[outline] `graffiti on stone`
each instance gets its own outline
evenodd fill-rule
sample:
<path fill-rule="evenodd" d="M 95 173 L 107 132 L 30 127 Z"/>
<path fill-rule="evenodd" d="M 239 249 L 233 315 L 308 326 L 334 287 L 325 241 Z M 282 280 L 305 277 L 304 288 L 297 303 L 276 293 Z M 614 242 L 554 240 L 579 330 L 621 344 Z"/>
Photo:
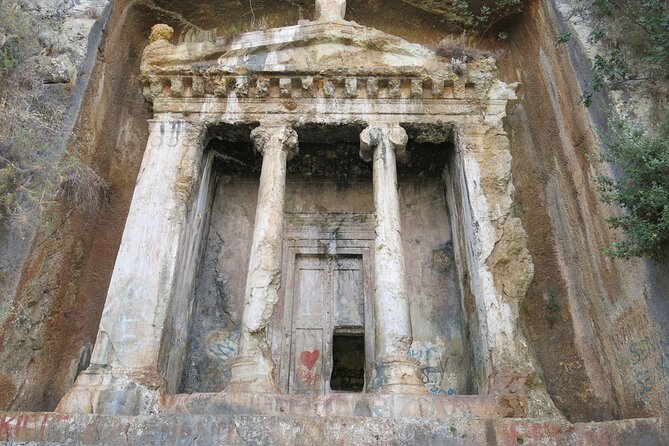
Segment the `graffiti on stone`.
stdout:
<path fill-rule="evenodd" d="M 669 344 L 647 319 L 643 306 L 634 306 L 620 317 L 615 323 L 610 338 L 613 345 L 621 354 L 629 380 L 632 384 L 628 391 L 631 397 L 636 398 L 649 408 L 656 408 L 662 410 L 669 410 L 669 358 L 667 354 L 669 350 Z"/>
<path fill-rule="evenodd" d="M 425 386 L 432 394 L 439 395 L 453 395 L 457 393 L 455 389 L 448 387 L 442 389 L 442 382 L 448 359 L 444 353 L 444 348 L 438 343 L 415 341 L 410 349 L 409 354 L 411 357 L 418 361 Z"/>
<path fill-rule="evenodd" d="M 320 358 L 320 350 L 315 350 L 313 351 L 302 351 L 299 357 L 300 363 L 296 372 L 297 379 L 302 382 L 309 385 L 314 385 L 320 382 L 321 378 L 320 374 L 313 371 L 314 367 Z"/>
<path fill-rule="evenodd" d="M 229 377 L 231 360 L 235 355 L 238 347 L 239 337 L 239 332 L 236 327 L 231 325 L 222 331 L 212 331 L 208 333 L 206 344 L 206 351 L 209 356 L 217 360 L 222 362 L 221 371 L 223 379 L 227 381 Z"/>

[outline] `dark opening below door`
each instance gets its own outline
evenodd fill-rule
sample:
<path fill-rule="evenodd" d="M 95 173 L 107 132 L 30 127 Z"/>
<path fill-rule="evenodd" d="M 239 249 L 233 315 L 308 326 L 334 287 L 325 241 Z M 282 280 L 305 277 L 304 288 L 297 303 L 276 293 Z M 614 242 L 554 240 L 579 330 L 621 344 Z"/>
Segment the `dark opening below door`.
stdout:
<path fill-rule="evenodd" d="M 331 390 L 335 391 L 352 392 L 362 392 L 365 384 L 365 345 L 364 332 L 360 327 L 355 329 L 335 329 L 333 336 L 333 362 L 332 373 L 330 383 Z"/>

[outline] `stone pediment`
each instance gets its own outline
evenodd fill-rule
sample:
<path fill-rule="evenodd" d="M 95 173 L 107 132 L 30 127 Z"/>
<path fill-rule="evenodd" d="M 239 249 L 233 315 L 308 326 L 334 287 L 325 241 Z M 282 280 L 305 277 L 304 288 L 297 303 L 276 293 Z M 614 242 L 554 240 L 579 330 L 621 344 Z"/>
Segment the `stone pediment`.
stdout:
<path fill-rule="evenodd" d="M 266 72 L 337 74 L 386 74 L 399 71 L 411 71 L 416 74 L 448 69 L 448 61 L 435 55 L 434 51 L 420 45 L 410 43 L 400 38 L 350 22 L 307 22 L 299 25 L 245 33 L 233 38 L 219 38 L 212 42 L 192 43 L 171 45 L 164 41 L 156 42 L 148 47 L 144 55 L 143 73 L 149 71 L 156 74 L 196 73 L 205 69 L 219 73 Z"/>
<path fill-rule="evenodd" d="M 174 45 L 163 39 L 150 44 L 144 51 L 141 70 L 147 99 L 152 100 L 161 97 L 311 98 L 380 99 L 432 99 L 478 97 L 489 97 L 488 91 L 495 82 L 495 61 L 491 58 L 472 61 L 465 67 L 461 63 L 455 70 L 451 60 L 439 56 L 431 49 L 353 22 L 337 21 L 315 21 L 287 27 L 245 33 L 233 38 L 221 38 L 211 41 Z"/>

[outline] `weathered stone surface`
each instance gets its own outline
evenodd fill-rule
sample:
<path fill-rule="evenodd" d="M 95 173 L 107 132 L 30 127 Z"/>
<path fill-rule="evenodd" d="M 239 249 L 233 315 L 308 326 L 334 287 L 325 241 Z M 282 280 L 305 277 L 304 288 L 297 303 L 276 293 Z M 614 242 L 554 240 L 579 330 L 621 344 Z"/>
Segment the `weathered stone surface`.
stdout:
<path fill-rule="evenodd" d="M 73 83 L 76 79 L 76 67 L 68 55 L 62 54 L 55 57 L 47 57 L 38 59 L 37 64 L 40 75 L 45 83 Z"/>
<path fill-rule="evenodd" d="M 238 354 L 231 367 L 231 377 L 226 389 L 232 391 L 279 392 L 273 377 L 274 365 L 266 338 L 267 330 L 279 298 L 279 289 L 281 285 L 281 253 L 283 229 L 286 173 L 286 162 L 299 152 L 297 132 L 287 126 L 261 126 L 254 129 L 250 136 L 256 150 L 264 156 L 260 180 L 252 245 L 247 278 Z"/>
<path fill-rule="evenodd" d="M 601 240 L 603 233 L 594 222 L 598 211 L 586 208 L 593 203 L 584 195 L 588 192 L 587 168 L 580 169 L 575 154 L 580 146 L 581 132 L 567 121 L 576 105 L 567 101 L 569 95 L 579 96 L 560 83 L 570 79 L 565 73 L 571 70 L 567 63 L 556 63 L 550 54 L 554 42 L 548 32 L 541 54 L 544 74 L 540 65 L 536 69 L 525 61 L 513 67 L 523 81 L 525 99 L 520 99 L 532 120 L 556 121 L 561 130 L 560 138 L 555 137 L 547 123 L 532 126 L 535 145 L 529 148 L 530 160 L 514 161 L 523 176 L 531 177 L 527 170 L 545 162 L 537 171 L 538 184 L 523 183 L 528 190 L 554 189 L 539 198 L 524 201 L 525 209 L 509 204 L 508 197 L 515 194 L 505 186 L 513 181 L 504 171 L 509 169 L 509 163 L 504 154 L 492 153 L 488 162 L 483 154 L 474 161 L 467 157 L 468 170 L 462 170 L 463 176 L 473 173 L 473 182 L 482 184 L 488 203 L 495 247 L 482 268 L 491 270 L 493 287 L 500 293 L 496 298 L 479 299 L 478 302 L 489 303 L 492 309 L 487 323 L 505 328 L 508 320 L 515 324 L 521 323 L 517 317 L 518 309 L 523 303 L 523 296 L 533 270 L 525 246 L 526 237 L 517 217 L 522 217 L 524 225 L 533 224 L 535 246 L 533 253 L 558 252 L 561 271 L 543 272 L 538 281 L 563 275 L 569 278 L 562 313 L 574 313 L 576 349 L 587 361 L 582 375 L 588 375 L 595 393 L 612 395 L 611 389 L 605 387 L 600 369 L 602 363 L 610 370 L 625 417 L 643 410 L 652 411 L 663 405 L 666 386 L 663 371 L 663 332 L 656 329 L 647 313 L 660 317 L 662 312 L 651 301 L 643 302 L 657 283 L 645 283 L 641 280 L 626 280 L 638 272 L 638 266 L 622 267 L 611 264 L 593 253 L 598 251 L 593 240 Z M 386 83 L 381 79 L 380 85 L 359 89 L 356 97 L 350 96 L 344 76 L 329 83 L 329 93 L 324 93 L 320 78 L 301 76 L 304 91 L 320 100 L 324 97 L 360 100 L 359 106 L 348 101 L 342 104 L 345 111 L 338 119 L 350 119 L 357 114 L 362 115 L 369 105 L 361 100 L 378 97 L 379 93 L 386 98 L 419 98 L 418 87 L 414 88 L 414 73 Z M 465 100 L 435 109 L 438 114 L 476 114 L 481 110 L 467 100 L 485 97 L 486 93 L 498 99 L 515 99 L 514 89 L 502 84 L 493 84 L 490 90 L 466 87 L 473 77 L 453 81 L 448 73 L 447 79 L 432 79 L 432 88 L 423 87 L 423 96 L 431 99 L 457 97 Z M 200 112 L 213 97 L 235 96 L 236 73 L 226 71 L 225 75 L 215 74 L 208 78 L 194 74 L 184 77 L 182 88 L 174 88 L 175 93 L 189 95 L 189 85 L 192 85 L 192 97 L 203 99 L 190 104 L 191 112 Z M 520 335 L 518 340 L 498 357 L 490 357 L 485 344 L 476 351 L 476 361 L 483 374 L 481 381 L 485 382 L 488 373 L 503 371 L 508 364 L 518 361 L 524 364 L 528 349 Z M 517 382 L 525 382 L 530 388 L 543 386 L 533 366 L 526 368 L 527 376 L 519 375 L 491 374 L 490 390 L 495 392 L 516 389 Z M 151 80 L 147 97 L 151 99 L 163 95 L 161 106 L 169 111 L 169 100 L 173 90 L 170 83 L 171 73 Z M 228 118 L 253 120 L 263 115 L 264 110 L 251 104 L 242 104 L 248 114 L 238 113 L 236 101 L 231 101 L 225 112 Z M 268 77 L 251 80 L 248 94 L 240 87 L 240 96 L 265 98 L 280 95 L 279 89 L 263 97 L 264 86 L 270 81 Z M 562 356 L 546 362 L 562 372 L 571 372 L 584 366 Z M 523 110 L 519 107 L 512 132 L 517 139 L 528 137 L 530 130 L 522 127 Z M 536 93 L 542 90 L 553 90 L 553 104 L 555 114 L 537 104 L 542 104 L 541 95 Z M 550 207 L 551 222 L 536 221 L 534 208 Z M 10 399 L 21 381 L 4 380 L 4 374 L 0 379 L 3 389 L 12 389 Z M 470 280 L 474 273 L 460 267 L 467 275 L 461 273 L 465 299 Z M 287 119 L 283 105 L 269 104 L 267 109 Z M 515 330 L 491 341 L 506 343 L 517 335 Z M 393 112 L 393 105 L 386 105 L 379 108 L 389 122 Z M 544 394 L 539 398 L 529 397 L 536 408 L 548 403 Z M 537 238 L 548 238 L 547 232 L 560 239 L 544 244 L 536 242 Z M 310 112 L 316 115 L 324 109 L 300 106 L 298 112 Z M 298 80 L 286 98 L 301 94 Z M 516 55 L 527 48 L 516 41 L 513 51 Z M 464 124 L 479 125 L 477 121 L 466 122 L 454 118 L 460 130 Z M 529 423 L 535 433 L 550 427 Z M 369 86 L 368 77 L 356 78 L 358 85 Z M 529 413 L 551 413 L 549 406 L 536 411 L 532 408 Z M 579 15 L 565 9 L 565 15 L 576 21 Z M 534 84 L 524 82 L 536 75 L 541 79 Z M 471 243 L 475 256 L 480 256 L 477 243 Z M 531 57 L 538 58 L 539 50 L 532 46 Z M 637 108 L 644 116 L 649 108 L 645 105 Z M 39 334 L 35 334 L 35 346 L 42 346 Z M 483 239 L 491 228 L 483 224 Z M 485 170 L 479 177 L 476 173 L 476 165 Z M 627 282 L 622 287 L 611 285 L 615 281 Z M 412 2 L 424 5 L 444 2 Z M 532 313 L 528 313 L 532 319 L 544 319 Z M 561 138 L 559 149 L 552 143 Z M 467 322 L 476 327 L 477 322 L 473 319 Z M 476 239 L 477 231 L 467 236 Z M 204 122 L 220 111 L 215 110 Z M 486 143 L 497 144 L 491 137 Z M 410 110 L 421 112 L 421 106 Z M 581 393 L 593 392 L 591 387 Z M 581 34 L 587 36 L 587 26 Z M 541 14 L 551 15 L 540 8 Z M 287 108 L 295 105 L 286 101 Z M 622 268 L 630 271 L 621 275 Z M 491 112 L 504 114 L 498 109 Z M 528 29 L 536 30 L 531 23 Z M 486 368 L 489 361 L 493 368 Z M 555 164 L 549 162 L 554 156 Z M 557 337 L 552 330 L 550 336 Z M 536 136 L 544 133 L 549 136 Z"/>
<path fill-rule="evenodd" d="M 655 418 L 602 423 L 574 424 L 528 420 L 488 420 L 456 417 L 444 420 L 429 418 L 297 417 L 273 417 L 238 415 L 162 415 L 135 417 L 92 415 L 67 416 L 48 413 L 16 413 L 0 413 L 0 437 L 11 444 L 21 443 L 103 445 L 178 445 L 201 444 L 249 445 L 262 444 L 291 445 L 337 444 L 344 445 L 409 444 L 432 445 L 473 445 L 496 444 L 502 446 L 515 446 L 519 444 L 575 446 L 579 445 L 606 446 L 612 444 L 636 444 L 654 446 L 665 444 L 667 437 L 662 431 L 662 420 Z"/>
<path fill-rule="evenodd" d="M 167 395 L 162 398 L 158 411 L 162 413 L 179 414 L 203 414 L 222 413 L 240 415 L 285 416 L 320 416 L 324 417 L 341 416 L 380 417 L 419 417 L 423 416 L 438 419 L 447 419 L 451 417 L 468 418 L 472 417 L 487 418 L 506 418 L 521 416 L 523 411 L 515 412 L 509 409 L 508 401 L 496 396 L 476 396 L 472 395 L 458 396 L 371 393 L 367 394 L 352 393 L 323 396 L 310 394 L 290 395 L 251 393 L 231 393 L 224 392 L 216 394 Z M 510 395 L 511 402 L 522 397 Z"/>
<path fill-rule="evenodd" d="M 276 391 L 271 353 L 265 335 L 279 297 L 281 235 L 287 152 L 280 147 L 296 147 L 297 135 L 284 135 L 296 116 L 313 124 L 341 124 L 374 119 L 372 130 L 361 133 L 362 150 L 374 151 L 374 177 L 377 218 L 376 277 L 376 389 L 425 392 L 416 360 L 408 356 L 412 341 L 411 321 L 406 296 L 394 149 L 402 160 L 408 136 L 396 122 L 433 124 L 436 114 L 456 128 L 460 157 L 456 162 L 467 180 L 460 186 L 467 189 L 464 222 L 453 217 L 453 227 L 464 227 L 464 239 L 460 241 L 466 259 L 457 265 L 461 272 L 470 271 L 473 281 L 468 285 L 475 298 L 478 322 L 475 350 L 481 359 L 477 365 L 479 390 L 497 395 L 518 392 L 522 400 L 513 410 L 557 416 L 539 378 L 517 323 L 518 305 L 523 298 L 532 269 L 521 224 L 510 215 L 513 198 L 508 141 L 500 124 L 507 101 L 514 98 L 513 86 L 507 86 L 496 79 L 492 59 L 471 63 L 466 75 L 454 74 L 449 63 L 427 49 L 358 25 L 346 23 L 312 23 L 248 34 L 238 40 L 175 45 L 156 43 L 145 48 L 141 69 L 157 114 L 188 114 L 187 125 L 202 129 L 213 124 L 258 121 L 264 124 L 251 132 L 251 138 L 264 157 L 238 356 L 231 368 L 230 390 Z M 117 364 L 112 371 L 145 386 L 143 376 L 159 377 L 159 350 L 147 352 L 144 366 L 123 373 L 134 360 L 133 347 L 104 341 L 105 337 L 123 337 L 127 329 L 116 325 L 110 333 L 105 329 L 96 351 L 112 351 L 106 344 L 113 345 Z M 316 75 L 323 78 L 323 90 L 314 94 L 337 113 L 323 113 L 322 101 L 299 101 L 288 104 L 283 100 L 301 93 L 291 77 Z M 173 392 L 180 372 L 181 351 L 171 348 L 165 385 L 149 380 L 148 387 Z M 438 101 L 425 100 L 422 78 L 450 80 L 455 97 L 446 97 L 445 90 L 431 90 Z M 151 310 L 170 315 L 177 320 L 189 320 L 190 307 L 177 298 Z M 370 75 L 383 80 L 377 99 L 363 97 L 367 89 L 358 89 L 358 77 L 368 82 Z M 266 76 L 277 78 L 278 92 L 258 101 L 251 89 L 260 87 L 263 96 Z M 214 85 L 235 85 L 227 98 L 220 98 L 205 83 L 213 77 L 230 78 Z M 205 86 L 199 90 L 218 99 L 190 97 L 194 77 Z M 155 346 L 167 347 L 168 339 L 161 334 L 141 336 Z M 189 202 L 194 181 L 192 174 L 184 184 L 181 201 Z M 526 398 L 525 384 L 529 375 L 535 384 Z M 168 287 L 157 294 L 172 296 L 175 291 Z M 125 317 L 117 313 L 110 316 L 110 324 Z M 93 364 L 108 364 L 94 354 Z M 246 66 L 250 73 L 239 75 L 240 66 Z M 155 81 L 164 82 L 164 88 L 153 88 Z M 521 380 L 504 381 L 517 374 Z M 140 236 L 135 245 L 147 244 Z M 375 113 L 369 113 L 371 99 Z M 448 180 L 458 182 L 459 174 Z M 506 269 L 496 275 L 501 264 Z M 362 56 L 367 63 L 357 64 Z M 521 382 L 519 389 L 510 383 Z"/>
<path fill-rule="evenodd" d="M 320 21 L 324 21 L 343 20 L 346 12 L 346 0 L 317 0 L 315 7 L 315 20 Z"/>
<path fill-rule="evenodd" d="M 374 297 L 376 333 L 376 359 L 374 372 L 372 378 L 372 389 L 379 392 L 398 393 L 424 393 L 426 390 L 421 379 L 417 361 L 409 356 L 409 350 L 413 341 L 409 303 L 406 291 L 406 276 L 398 191 L 396 159 L 400 160 L 406 157 L 406 146 L 408 139 L 406 131 L 398 125 L 392 126 L 377 126 L 373 124 L 360 134 L 361 148 L 360 152 L 363 159 L 373 161 L 374 200 L 376 215 L 375 230 L 376 234 L 374 259 L 375 265 L 375 278 Z"/>
<path fill-rule="evenodd" d="M 98 412 L 127 413 L 146 412 L 155 398 L 155 390 L 162 387 L 175 389 L 180 380 L 182 355 L 186 344 L 185 320 L 189 320 L 192 306 L 186 297 L 191 293 L 199 261 L 203 231 L 207 218 L 210 156 L 203 163 L 202 150 L 192 150 L 201 143 L 202 131 L 177 117 L 163 116 L 152 122 L 152 130 L 120 249 L 121 254 L 117 260 L 89 369 L 78 378 L 78 383 L 58 406 L 60 412 Z M 165 351 L 164 336 L 170 336 L 172 344 L 169 351 Z M 145 260 L 149 252 L 151 263 Z M 158 363 L 166 365 L 159 370 Z M 170 218 L 157 218 L 167 214 Z"/>
<path fill-rule="evenodd" d="M 151 28 L 151 32 L 149 38 L 149 45 L 159 41 L 163 41 L 170 42 L 170 41 L 174 35 L 174 29 L 168 25 L 164 24 L 156 24 Z"/>

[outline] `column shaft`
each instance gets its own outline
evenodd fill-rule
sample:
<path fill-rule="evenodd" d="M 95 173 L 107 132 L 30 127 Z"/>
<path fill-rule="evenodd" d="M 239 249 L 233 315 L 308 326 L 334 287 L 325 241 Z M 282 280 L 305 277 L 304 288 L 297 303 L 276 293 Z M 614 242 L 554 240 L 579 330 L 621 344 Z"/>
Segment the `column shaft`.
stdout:
<path fill-rule="evenodd" d="M 174 304 L 177 300 L 190 299 L 196 269 L 194 260 L 201 245 L 206 219 L 202 216 L 193 219 L 191 214 L 205 214 L 207 209 L 197 209 L 198 204 L 207 200 L 196 200 L 198 193 L 207 194 L 207 186 L 200 187 L 202 176 L 201 130 L 181 118 L 168 115 L 150 122 L 150 133 L 109 288 L 90 365 L 78 378 L 73 389 L 63 399 L 56 410 L 63 412 L 138 413 L 148 409 L 147 404 L 154 398 L 156 389 L 177 385 L 181 365 L 178 360 L 168 360 L 168 352 L 180 356 L 186 345 L 165 344 L 177 325 L 181 325 L 189 320 L 189 308 L 176 315 Z"/>
<path fill-rule="evenodd" d="M 286 172 L 286 162 L 297 152 L 297 135 L 290 127 L 279 126 L 277 127 L 260 127 L 254 130 L 251 136 L 256 149 L 263 154 L 263 159 L 251 252 L 245 292 L 245 304 L 243 313 L 238 354 L 231 367 L 231 379 L 225 391 L 248 392 L 279 392 L 272 376 L 274 366 L 266 339 L 266 332 L 279 296 L 279 290 L 281 282 L 281 254 L 283 227 Z"/>
<path fill-rule="evenodd" d="M 361 153 L 364 159 L 373 160 L 373 180 L 376 217 L 376 234 L 374 259 L 375 271 L 375 287 L 376 357 L 375 372 L 372 386 L 374 390 L 386 393 L 424 393 L 425 389 L 421 380 L 418 365 L 408 354 L 412 343 L 412 331 L 409 306 L 406 291 L 405 270 L 401 226 L 397 177 L 396 154 L 403 156 L 407 141 L 407 134 L 401 127 L 376 126 L 367 128 L 361 135 Z"/>

